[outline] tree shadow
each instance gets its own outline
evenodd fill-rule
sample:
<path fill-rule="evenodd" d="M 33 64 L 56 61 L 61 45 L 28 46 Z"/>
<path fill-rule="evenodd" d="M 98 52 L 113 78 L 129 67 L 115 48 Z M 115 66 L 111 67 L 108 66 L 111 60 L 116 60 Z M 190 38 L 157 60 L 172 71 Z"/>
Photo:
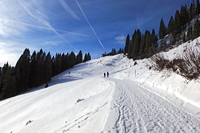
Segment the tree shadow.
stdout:
<path fill-rule="evenodd" d="M 38 87 L 30 89 L 26 92 L 22 93 L 21 95 L 30 93 L 41 90 L 46 89 L 47 89 L 50 87 L 55 86 L 55 85 L 64 83 L 74 81 L 83 79 L 83 78 L 70 75 L 70 74 L 69 72 L 65 72 L 60 74 L 59 74 L 53 77 L 51 81 L 48 83 L 48 87 L 46 88 L 45 87 L 46 84 L 44 84 Z"/>
<path fill-rule="evenodd" d="M 50 83 L 49 81 L 49 87 L 59 84 L 60 84 L 73 81 L 82 79 L 84 78 L 78 77 L 67 75 L 65 75 L 59 78 L 53 79 L 52 80 Z"/>

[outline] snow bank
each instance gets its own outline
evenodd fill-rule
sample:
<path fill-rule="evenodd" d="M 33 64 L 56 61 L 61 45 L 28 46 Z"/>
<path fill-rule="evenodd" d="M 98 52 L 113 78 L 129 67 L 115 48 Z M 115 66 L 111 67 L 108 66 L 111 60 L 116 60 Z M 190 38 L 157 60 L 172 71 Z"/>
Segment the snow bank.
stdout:
<path fill-rule="evenodd" d="M 179 106 L 181 106 L 189 111 L 193 110 L 193 113 L 198 113 L 198 112 L 200 108 L 200 87 L 199 89 L 200 84 L 200 80 L 194 80 L 190 81 L 179 75 L 171 71 L 163 70 L 165 71 L 159 72 L 153 70 L 149 70 L 147 66 L 148 62 L 148 60 L 147 59 L 141 60 L 137 60 L 137 66 L 136 64 L 135 66 L 133 61 L 126 58 L 122 58 L 119 68 L 124 69 L 122 68 L 126 69 L 122 71 L 115 74 L 113 77 L 121 79 L 127 79 L 131 80 L 136 81 L 142 86 L 143 86 L 156 93 L 162 97 L 167 99 L 172 103 L 176 104 Z M 199 47 L 199 42 L 200 38 L 198 38 L 193 41 L 190 41 L 183 44 L 167 52 L 163 52 L 164 56 L 168 59 L 171 60 L 182 54 L 186 47 L 190 46 L 195 47 Z M 173 97 L 168 97 L 170 96 L 165 94 L 165 93 L 169 94 Z M 189 109 L 192 108 L 194 109 Z"/>

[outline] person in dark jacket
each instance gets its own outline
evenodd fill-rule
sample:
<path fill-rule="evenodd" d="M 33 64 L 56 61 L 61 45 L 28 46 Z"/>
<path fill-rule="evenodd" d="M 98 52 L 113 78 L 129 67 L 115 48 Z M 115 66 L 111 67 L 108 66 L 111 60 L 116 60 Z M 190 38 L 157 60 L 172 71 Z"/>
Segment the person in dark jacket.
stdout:
<path fill-rule="evenodd" d="M 109 73 L 107 71 L 107 77 L 109 77 Z"/>

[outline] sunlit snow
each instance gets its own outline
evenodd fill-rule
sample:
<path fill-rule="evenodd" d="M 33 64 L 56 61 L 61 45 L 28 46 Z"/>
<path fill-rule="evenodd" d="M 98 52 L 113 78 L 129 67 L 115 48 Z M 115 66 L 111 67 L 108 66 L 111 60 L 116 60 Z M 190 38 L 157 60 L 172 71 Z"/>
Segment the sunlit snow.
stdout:
<path fill-rule="evenodd" d="M 148 59 L 138 60 L 135 66 L 133 61 L 126 58 L 124 55 L 120 54 L 120 55 L 104 57 L 86 62 L 78 65 L 52 78 L 48 88 L 44 88 L 44 85 L 28 92 L 15 97 L 0 101 L 0 133 L 75 133 L 105 133 L 160 132 L 200 132 L 200 96 L 199 81 L 189 81 L 182 77 L 172 72 L 158 72 L 148 69 L 147 65 Z M 173 58 L 171 53 L 180 52 L 184 45 L 191 45 L 198 40 L 194 40 L 194 42 L 184 44 L 175 49 L 172 50 L 167 53 L 171 58 Z M 107 72 L 111 73 L 109 77 L 104 78 L 103 74 Z"/>

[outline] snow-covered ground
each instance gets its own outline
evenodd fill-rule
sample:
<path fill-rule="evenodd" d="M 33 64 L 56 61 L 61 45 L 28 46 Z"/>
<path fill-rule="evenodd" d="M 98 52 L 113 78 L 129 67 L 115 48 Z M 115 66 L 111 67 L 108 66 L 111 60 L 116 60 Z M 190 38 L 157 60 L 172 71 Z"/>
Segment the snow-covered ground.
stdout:
<path fill-rule="evenodd" d="M 158 132 L 184 132 L 195 133 L 200 132 L 200 84 L 199 80 L 189 81 L 178 75 L 172 72 L 158 72 L 150 70 L 146 67 L 148 60 L 138 60 L 135 66 L 133 61 L 128 59 L 122 55 L 115 55 L 117 56 L 104 57 L 80 64 L 71 69 L 66 71 L 59 75 L 55 76 L 49 84 L 48 89 L 42 86 L 24 94 L 15 97 L 0 101 L 0 133 L 75 133 L 133 133 L 142 132 L 140 133 L 151 132 L 153 133 Z M 177 53 L 186 45 L 192 45 L 196 40 L 190 44 L 187 43 L 166 53 L 171 58 L 173 58 L 171 53 Z M 104 78 L 103 76 L 103 72 L 109 72 L 111 76 Z"/>

